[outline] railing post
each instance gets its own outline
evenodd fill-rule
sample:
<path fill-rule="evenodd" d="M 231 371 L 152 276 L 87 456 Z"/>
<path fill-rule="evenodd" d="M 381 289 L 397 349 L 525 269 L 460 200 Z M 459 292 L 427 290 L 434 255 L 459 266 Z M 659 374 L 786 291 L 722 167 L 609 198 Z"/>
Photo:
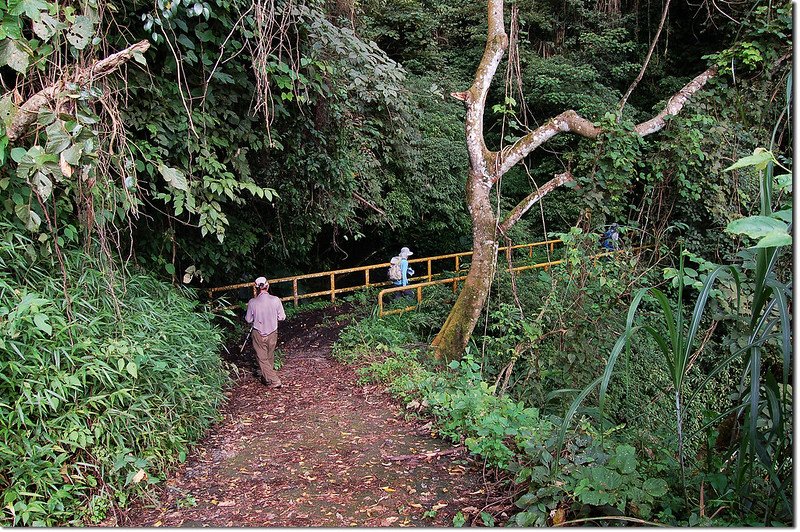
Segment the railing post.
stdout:
<path fill-rule="evenodd" d="M 457 254 L 455 257 L 455 279 L 453 283 L 453 294 L 457 293 L 458 281 L 460 266 L 460 258 Z"/>
<path fill-rule="evenodd" d="M 432 280 L 431 261 L 430 257 L 427 261 L 427 280 L 430 281 Z"/>
<path fill-rule="evenodd" d="M 365 286 L 368 287 L 370 286 L 370 278 L 369 269 L 366 269 L 365 272 Z"/>
<path fill-rule="evenodd" d="M 298 292 L 297 279 L 294 279 L 292 284 L 293 288 L 293 296 L 294 306 L 297 307 L 298 305 Z"/>
<path fill-rule="evenodd" d="M 383 306 L 383 297 L 384 293 L 382 289 L 381 293 L 380 291 L 378 296 L 379 308 L 379 317 L 382 318 L 384 313 Z"/>
<path fill-rule="evenodd" d="M 335 302 L 335 274 L 331 272 L 330 277 L 331 301 L 332 303 Z"/>
<path fill-rule="evenodd" d="M 416 289 L 417 295 L 417 301 L 418 307 L 421 303 L 422 286 L 417 286 L 417 291 Z"/>

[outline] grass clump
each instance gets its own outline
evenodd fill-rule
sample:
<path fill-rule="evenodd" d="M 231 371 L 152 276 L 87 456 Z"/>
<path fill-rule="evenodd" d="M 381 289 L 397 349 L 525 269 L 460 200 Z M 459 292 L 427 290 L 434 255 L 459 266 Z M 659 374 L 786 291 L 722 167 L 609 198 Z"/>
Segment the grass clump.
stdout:
<path fill-rule="evenodd" d="M 33 243 L 13 231 L 5 231 L 0 240 L 0 344 L 0 489 L 4 508 L 0 525 L 54 526 L 101 522 L 113 506 L 125 506 L 131 498 L 163 479 L 166 468 L 185 459 L 189 447 L 218 416 L 218 408 L 224 399 L 223 389 L 228 378 L 218 354 L 221 336 L 208 315 L 198 311 L 197 303 L 184 292 L 144 274 L 132 274 L 123 279 L 103 271 L 100 261 L 78 252 L 63 252 L 67 286 L 65 291 L 59 265 L 51 256 L 32 258 Z"/>

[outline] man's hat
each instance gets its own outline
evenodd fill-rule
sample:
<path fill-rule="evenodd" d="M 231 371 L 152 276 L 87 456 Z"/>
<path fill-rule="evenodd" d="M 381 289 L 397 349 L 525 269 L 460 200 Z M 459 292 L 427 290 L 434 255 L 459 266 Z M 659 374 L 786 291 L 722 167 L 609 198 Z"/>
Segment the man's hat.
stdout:
<path fill-rule="evenodd" d="M 401 250 L 399 255 L 402 257 L 406 257 L 412 255 L 414 254 L 412 253 L 408 247 L 403 247 Z"/>
<path fill-rule="evenodd" d="M 256 279 L 254 283 L 258 286 L 262 286 L 268 284 L 267 281 L 267 279 L 265 277 L 261 276 Z"/>

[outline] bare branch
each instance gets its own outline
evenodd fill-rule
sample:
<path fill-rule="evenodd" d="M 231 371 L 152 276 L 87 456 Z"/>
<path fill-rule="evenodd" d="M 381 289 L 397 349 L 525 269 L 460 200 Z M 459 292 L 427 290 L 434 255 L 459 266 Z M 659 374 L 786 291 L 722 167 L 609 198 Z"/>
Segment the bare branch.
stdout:
<path fill-rule="evenodd" d="M 617 123 L 621 120 L 623 110 L 629 97 L 638 84 L 642 79 L 664 26 L 670 4 L 670 0 L 666 0 L 662 13 L 661 19 L 655 35 L 652 41 L 642 66 L 639 73 L 626 92 L 619 104 L 617 116 Z"/>
<path fill-rule="evenodd" d="M 366 206 L 369 207 L 380 214 L 386 217 L 386 212 L 378 207 L 369 202 L 369 201 L 357 193 L 352 191 L 352 196 Z"/>
<path fill-rule="evenodd" d="M 498 179 L 530 153 L 551 138 L 561 132 L 571 132 L 590 139 L 596 139 L 602 131 L 590 121 L 580 116 L 573 109 L 560 114 L 535 130 L 528 133 L 512 145 L 505 148 L 499 152 L 499 168 L 497 174 Z"/>
<path fill-rule="evenodd" d="M 595 139 L 603 132 L 602 128 L 598 128 L 590 121 L 580 116 L 573 109 L 560 114 L 535 130 L 531 131 L 512 145 L 498 152 L 498 169 L 495 180 L 503 175 L 526 156 L 545 142 L 559 133 L 568 132 L 591 139 Z M 642 136 L 654 133 L 662 129 L 666 124 L 664 118 L 668 115 L 675 115 L 680 112 L 688 99 L 702 88 L 709 79 L 715 76 L 717 72 L 716 67 L 711 67 L 696 77 L 670 98 L 665 107 L 659 114 L 647 121 L 635 126 L 635 132 Z"/>
<path fill-rule="evenodd" d="M 686 85 L 677 93 L 670 98 L 665 107 L 660 113 L 653 118 L 636 126 L 635 130 L 639 135 L 644 136 L 651 134 L 660 130 L 667 124 L 664 118 L 668 115 L 677 115 L 682 109 L 688 99 L 694 94 L 703 88 L 706 82 L 717 74 L 717 67 L 713 66 L 696 77 Z"/>
<path fill-rule="evenodd" d="M 574 182 L 574 176 L 568 171 L 557 175 L 549 181 L 518 203 L 503 222 L 499 226 L 499 230 L 504 234 L 513 227 L 516 222 L 534 205 L 542 199 L 546 195 L 556 188 L 569 182 Z"/>
<path fill-rule="evenodd" d="M 70 82 L 82 85 L 92 82 L 113 73 L 122 65 L 128 61 L 137 53 L 143 53 L 149 48 L 150 43 L 146 41 L 141 41 L 121 51 L 111 55 L 76 73 L 72 80 L 62 80 L 41 90 L 32 96 L 20 107 L 6 133 L 11 143 L 21 138 L 36 119 L 39 109 L 46 105 L 56 97 L 64 88 Z"/>

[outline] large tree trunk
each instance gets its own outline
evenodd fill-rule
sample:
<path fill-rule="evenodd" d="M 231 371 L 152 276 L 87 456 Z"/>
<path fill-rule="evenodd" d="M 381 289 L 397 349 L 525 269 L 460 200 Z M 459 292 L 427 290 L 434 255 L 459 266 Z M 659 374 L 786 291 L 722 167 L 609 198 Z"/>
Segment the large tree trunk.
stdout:
<path fill-rule="evenodd" d="M 495 260 L 495 236 L 497 229 L 497 221 L 491 210 L 490 192 L 496 180 L 499 162 L 495 153 L 486 148 L 483 132 L 483 115 L 489 86 L 508 44 L 508 39 L 504 29 L 502 0 L 490 0 L 488 4 L 488 33 L 485 49 L 471 86 L 467 91 L 450 94 L 464 103 L 466 108 L 465 131 L 470 164 L 470 171 L 466 188 L 466 199 L 473 226 L 473 254 L 471 266 L 461 292 L 445 323 L 433 343 L 437 359 L 447 360 L 458 359 L 466 346 L 479 318 L 489 292 Z"/>
<path fill-rule="evenodd" d="M 473 253 L 471 265 L 462 289 L 448 317 L 447 321 L 434 342 L 436 358 L 448 361 L 458 359 L 465 348 L 479 319 L 489 293 L 495 267 L 497 220 L 492 212 L 489 191 L 481 175 L 472 171 L 467 184 L 467 200 L 473 225 Z"/>

